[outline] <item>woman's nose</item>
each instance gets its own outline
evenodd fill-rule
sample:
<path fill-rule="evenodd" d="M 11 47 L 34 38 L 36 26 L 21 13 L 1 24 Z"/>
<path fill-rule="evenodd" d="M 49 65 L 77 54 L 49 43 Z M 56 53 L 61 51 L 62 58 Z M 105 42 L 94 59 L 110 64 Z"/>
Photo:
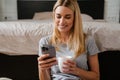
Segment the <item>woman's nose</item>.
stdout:
<path fill-rule="evenodd" d="M 63 18 L 60 19 L 60 24 L 63 25 L 65 24 L 65 19 Z"/>

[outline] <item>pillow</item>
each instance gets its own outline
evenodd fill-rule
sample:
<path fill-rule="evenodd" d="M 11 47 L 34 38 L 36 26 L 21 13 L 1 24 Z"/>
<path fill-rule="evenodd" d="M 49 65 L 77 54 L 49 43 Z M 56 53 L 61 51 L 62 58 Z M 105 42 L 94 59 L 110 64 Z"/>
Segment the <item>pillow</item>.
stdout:
<path fill-rule="evenodd" d="M 12 79 L 5 77 L 1 77 L 0 80 L 12 80 Z"/>
<path fill-rule="evenodd" d="M 33 17 L 34 20 L 39 20 L 48 19 L 52 19 L 52 12 L 36 12 Z"/>
<path fill-rule="evenodd" d="M 94 20 L 90 15 L 82 13 L 81 16 L 83 21 L 93 21 Z"/>
<path fill-rule="evenodd" d="M 52 19 L 52 12 L 36 12 L 33 17 L 34 20 L 39 20 L 48 19 Z M 81 16 L 83 21 L 93 21 L 93 19 L 90 15 L 82 13 Z"/>

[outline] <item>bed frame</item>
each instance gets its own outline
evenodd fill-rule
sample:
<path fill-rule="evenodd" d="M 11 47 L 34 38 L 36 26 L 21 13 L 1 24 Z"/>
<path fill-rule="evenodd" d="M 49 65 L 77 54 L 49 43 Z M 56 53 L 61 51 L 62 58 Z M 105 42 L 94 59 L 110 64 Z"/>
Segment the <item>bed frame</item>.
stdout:
<path fill-rule="evenodd" d="M 35 12 L 39 12 L 52 11 L 52 9 L 56 1 L 57 0 L 17 0 L 18 19 L 32 19 Z M 103 19 L 104 15 L 104 0 L 78 0 L 78 3 L 80 7 L 81 11 L 81 13 L 83 13 L 87 14 L 91 16 L 95 19 Z"/>

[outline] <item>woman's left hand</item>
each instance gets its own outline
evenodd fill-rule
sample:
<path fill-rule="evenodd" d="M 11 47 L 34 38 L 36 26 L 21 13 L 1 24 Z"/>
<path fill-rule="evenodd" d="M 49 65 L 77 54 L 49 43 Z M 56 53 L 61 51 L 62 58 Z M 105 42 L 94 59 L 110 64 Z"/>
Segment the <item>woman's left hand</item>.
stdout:
<path fill-rule="evenodd" d="M 70 60 L 66 60 L 63 64 L 64 64 L 62 68 L 63 72 L 66 73 L 77 75 L 78 70 L 79 68 L 77 66 L 75 61 Z"/>

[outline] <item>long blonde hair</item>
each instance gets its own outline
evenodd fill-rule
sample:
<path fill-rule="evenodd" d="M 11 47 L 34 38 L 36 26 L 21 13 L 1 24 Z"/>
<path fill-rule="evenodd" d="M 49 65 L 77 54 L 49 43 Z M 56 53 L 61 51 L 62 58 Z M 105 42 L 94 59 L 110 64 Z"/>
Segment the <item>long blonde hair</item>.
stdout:
<path fill-rule="evenodd" d="M 71 29 L 69 38 L 68 43 L 69 48 L 73 50 L 75 53 L 75 58 L 79 56 L 79 55 L 85 51 L 85 41 L 82 25 L 82 19 L 81 18 L 79 4 L 78 6 L 77 0 L 57 0 L 56 4 L 54 5 L 53 12 L 53 17 L 55 21 L 55 14 L 54 14 L 57 7 L 60 6 L 64 6 L 70 8 L 74 13 L 74 18 L 73 27 Z M 54 28 L 52 38 L 51 40 L 52 44 L 57 45 L 61 39 L 61 37 L 60 33 L 56 27 L 56 25 L 54 22 Z"/>

